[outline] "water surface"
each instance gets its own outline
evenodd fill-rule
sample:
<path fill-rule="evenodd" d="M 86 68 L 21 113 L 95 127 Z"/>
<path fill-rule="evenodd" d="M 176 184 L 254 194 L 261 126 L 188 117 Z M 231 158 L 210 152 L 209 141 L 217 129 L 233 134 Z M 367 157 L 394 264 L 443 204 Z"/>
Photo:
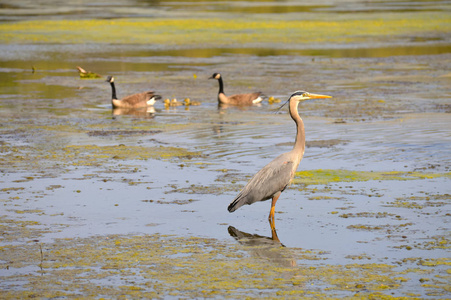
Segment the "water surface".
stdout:
<path fill-rule="evenodd" d="M 257 45 L 251 42 L 214 45 L 215 36 L 195 45 L 90 41 L 49 43 L 27 39 L 26 34 L 1 44 L 0 73 L 0 171 L 1 196 L 0 287 L 5 297 L 137 297 L 158 298 L 243 297 L 331 298 L 374 297 L 449 298 L 450 118 L 450 52 L 449 33 L 439 27 L 433 32 L 379 35 L 338 41 L 332 34 L 313 44 L 303 41 Z M 175 20 L 200 16 L 208 20 L 226 18 L 240 20 L 244 14 L 273 21 L 304 18 L 314 21 L 374 18 L 389 14 L 391 18 L 441 16 L 450 8 L 446 1 L 391 2 L 323 1 L 308 6 L 301 1 L 272 2 L 250 1 L 214 2 L 198 1 L 120 1 L 113 4 L 78 2 L 76 6 L 19 1 L 3 6 L 0 12 L 4 24 L 37 20 L 84 20 L 162 18 Z M 291 93 L 299 89 L 331 95 L 332 99 L 302 103 L 299 108 L 306 126 L 307 148 L 294 183 L 281 196 L 276 207 L 276 233 L 268 225 L 269 201 L 244 207 L 231 214 L 225 209 L 253 174 L 278 155 L 291 149 L 296 127 L 285 109 L 275 112 Z M 128 112 L 111 111 L 111 87 L 103 80 L 108 75 L 115 75 L 119 97 L 151 88 L 167 99 L 200 101 L 201 105 L 169 107 L 158 101 L 153 110 Z M 226 94 L 260 90 L 282 102 L 243 108 L 217 108 L 217 82 L 207 79 L 214 71 L 223 73 Z M 77 65 L 102 75 L 101 79 L 79 79 Z M 234 39 L 243 32 L 232 32 Z"/>

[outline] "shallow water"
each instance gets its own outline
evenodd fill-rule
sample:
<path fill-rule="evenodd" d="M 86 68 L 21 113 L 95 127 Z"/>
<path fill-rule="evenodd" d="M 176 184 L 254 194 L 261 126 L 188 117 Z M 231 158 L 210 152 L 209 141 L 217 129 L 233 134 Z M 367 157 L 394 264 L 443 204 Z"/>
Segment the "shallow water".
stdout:
<path fill-rule="evenodd" d="M 438 30 L 425 36 L 415 33 L 377 38 L 377 42 L 295 44 L 217 47 L 207 41 L 199 47 L 118 43 L 5 43 L 0 45 L 0 103 L 1 191 L 0 288 L 6 297 L 135 297 L 140 298 L 258 297 L 329 298 L 378 297 L 449 298 L 450 192 L 450 48 L 449 33 Z M 317 20 L 340 20 L 351 13 L 373 17 L 388 10 L 403 14 L 440 13 L 450 9 L 446 1 L 389 2 L 323 1 L 310 7 L 299 1 L 278 2 L 240 1 L 219 4 L 191 1 L 138 2 L 120 1 L 108 9 L 101 3 L 54 8 L 45 3 L 36 8 L 34 2 L 16 1 L 15 6 L 1 8 L 2 21 L 62 19 L 78 19 L 156 16 L 166 18 L 186 18 L 189 12 L 200 16 L 238 18 L 237 11 L 263 16 L 273 20 L 302 16 Z M 294 183 L 281 196 L 276 207 L 276 233 L 271 231 L 267 219 L 269 201 L 244 207 L 230 215 L 225 208 L 253 174 L 280 153 L 291 150 L 295 129 L 286 108 L 276 113 L 280 103 L 241 108 L 217 108 L 217 82 L 207 79 L 214 71 L 223 73 L 226 94 L 259 90 L 284 101 L 296 89 L 331 95 L 332 99 L 302 103 L 299 108 L 306 126 L 307 148 Z M 110 105 L 110 88 L 103 78 L 107 75 L 115 75 L 119 97 L 151 88 L 164 98 L 202 102 L 199 106 L 166 107 L 158 101 L 153 111 L 113 112 Z M 102 75 L 101 79 L 87 80 L 78 78 L 77 65 Z"/>

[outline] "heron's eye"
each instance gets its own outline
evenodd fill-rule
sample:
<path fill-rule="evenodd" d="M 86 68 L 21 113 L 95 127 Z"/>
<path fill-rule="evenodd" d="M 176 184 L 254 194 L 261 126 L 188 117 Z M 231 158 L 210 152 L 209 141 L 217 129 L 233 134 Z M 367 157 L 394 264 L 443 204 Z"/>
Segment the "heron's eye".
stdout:
<path fill-rule="evenodd" d="M 304 97 L 308 97 L 309 95 L 308 91 L 307 93 L 306 91 L 305 94 L 304 92 L 302 96 Z"/>

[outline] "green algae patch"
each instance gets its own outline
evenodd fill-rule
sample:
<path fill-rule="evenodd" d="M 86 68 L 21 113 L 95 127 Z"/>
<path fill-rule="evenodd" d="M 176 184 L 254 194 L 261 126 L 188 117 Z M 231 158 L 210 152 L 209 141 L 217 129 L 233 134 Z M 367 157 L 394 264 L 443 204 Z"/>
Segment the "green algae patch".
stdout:
<path fill-rule="evenodd" d="M 179 19 L 125 19 L 103 20 L 38 20 L 4 23 L 0 25 L 0 43 L 56 43 L 60 44 L 81 43 L 101 43 L 146 44 L 150 41 L 154 44 L 196 46 L 201 44 L 205 45 L 266 44 L 270 41 L 271 46 L 278 43 L 291 44 L 302 44 L 340 42 L 365 42 L 408 34 L 423 35 L 446 34 L 451 31 L 449 16 L 445 13 L 435 13 L 385 15 L 380 18 L 366 19 L 318 20 L 301 20 L 241 19 L 231 21 L 226 18 L 222 19 L 195 18 Z"/>
<path fill-rule="evenodd" d="M 9 154 L 0 157 L 0 166 L 6 169 L 14 169 L 39 170 L 46 166 L 49 168 L 54 167 L 58 168 L 72 166 L 103 166 L 109 162 L 120 161 L 126 161 L 156 159 L 170 160 L 174 159 L 190 161 L 194 158 L 201 157 L 201 153 L 196 151 L 190 151 L 182 147 L 162 146 L 149 147 L 141 146 L 128 146 L 121 144 L 112 146 L 98 145 L 91 144 L 89 145 L 69 145 L 59 149 L 55 147 L 51 149 L 42 149 L 38 147 L 29 146 L 9 147 L 2 147 L 3 152 Z M 6 189 L 5 192 L 10 192 Z"/>
<path fill-rule="evenodd" d="M 189 187 L 181 188 L 175 186 L 171 186 L 172 188 L 173 189 L 164 193 L 168 194 L 172 193 L 195 194 L 220 195 L 227 192 L 235 192 L 239 190 L 239 187 L 235 185 L 231 184 L 218 185 L 214 184 L 206 186 L 204 185 L 199 185 L 191 184 Z"/>
<path fill-rule="evenodd" d="M 406 224 L 392 225 L 394 224 L 376 225 L 365 225 L 361 224 L 351 225 L 347 226 L 348 229 L 358 230 L 369 231 L 379 231 L 394 232 L 398 232 L 414 224 L 412 223 L 404 223 Z"/>
<path fill-rule="evenodd" d="M 429 240 L 417 242 L 416 241 L 412 243 L 408 246 L 406 245 L 396 246 L 393 248 L 399 248 L 399 249 L 411 247 L 410 248 L 409 250 L 413 248 L 424 250 L 442 249 L 446 249 L 446 250 L 451 248 L 451 240 L 449 236 L 434 236 L 429 238 Z M 451 265 L 451 263 L 448 262 L 448 265 Z"/>
<path fill-rule="evenodd" d="M 393 201 L 387 203 L 385 206 L 420 210 L 424 208 L 431 207 L 444 207 L 450 203 L 451 198 L 451 194 L 436 194 L 438 195 L 419 196 L 401 197 L 397 198 Z"/>
<path fill-rule="evenodd" d="M 335 182 L 354 182 L 376 180 L 403 180 L 426 179 L 430 179 L 442 177 L 451 178 L 451 172 L 445 173 L 432 173 L 410 172 L 402 172 L 398 171 L 384 172 L 360 171 L 341 170 L 320 169 L 314 170 L 296 172 L 295 177 L 293 180 L 293 184 L 317 185 L 322 184 L 327 184 Z"/>
<path fill-rule="evenodd" d="M 65 158 L 71 161 L 73 165 L 86 165 L 88 166 L 97 164 L 105 160 L 113 159 L 120 160 L 136 160 L 159 159 L 170 159 L 174 158 L 185 159 L 190 159 L 201 156 L 200 152 L 192 152 L 183 148 L 175 147 L 167 147 L 161 146 L 157 147 L 127 146 L 121 144 L 116 146 L 81 145 L 71 145 L 67 146 L 62 149 L 65 153 Z"/>
<path fill-rule="evenodd" d="M 339 217 L 344 218 L 386 218 L 391 217 L 395 219 L 401 219 L 401 216 L 395 214 L 384 212 L 360 212 L 356 213 L 346 213 L 339 215 Z"/>
<path fill-rule="evenodd" d="M 122 136 L 141 135 L 147 135 L 160 133 L 163 131 L 159 130 L 94 130 L 87 132 L 88 136 L 100 137 L 115 136 Z"/>
<path fill-rule="evenodd" d="M 11 219 L 5 216 L 0 216 L 0 242 L 2 243 L 9 242 L 28 241 L 39 238 L 43 235 L 52 231 L 48 228 L 45 228 L 42 224 L 36 221 L 26 220 L 21 220 Z M 0 251 L 4 249 L 6 247 L 0 247 Z M 20 211 L 15 211 L 20 214 Z M 55 228 L 52 229 L 55 230 Z"/>
<path fill-rule="evenodd" d="M 175 236 L 154 234 L 135 236 L 112 235 L 70 239 L 60 239 L 50 243 L 28 243 L 0 247 L 2 258 L 0 266 L 3 270 L 0 275 L 3 290 L 2 297 L 6 300 L 26 297 L 37 298 L 71 297 L 136 298 L 202 298 L 219 296 L 223 298 L 271 298 L 283 296 L 289 299 L 306 299 L 351 296 L 359 292 L 359 297 L 367 299 L 375 298 L 400 299 L 390 296 L 394 294 L 404 295 L 399 289 L 433 292 L 437 294 L 446 293 L 446 286 L 440 279 L 413 281 L 409 275 L 428 274 L 432 277 L 447 276 L 447 272 L 430 273 L 437 268 L 448 264 L 449 260 L 441 258 L 422 261 L 418 268 L 398 272 L 395 265 L 380 263 L 334 265 L 318 264 L 319 252 L 298 248 L 286 248 L 275 242 L 246 242 L 253 238 L 238 239 L 238 243 L 231 243 L 209 238 Z M 423 273 L 420 268 L 426 268 L 429 272 Z"/>
<path fill-rule="evenodd" d="M 23 187 L 15 187 L 13 188 L 4 188 L 0 189 L 1 192 L 4 192 L 8 194 L 13 191 L 22 191 L 26 189 Z"/>

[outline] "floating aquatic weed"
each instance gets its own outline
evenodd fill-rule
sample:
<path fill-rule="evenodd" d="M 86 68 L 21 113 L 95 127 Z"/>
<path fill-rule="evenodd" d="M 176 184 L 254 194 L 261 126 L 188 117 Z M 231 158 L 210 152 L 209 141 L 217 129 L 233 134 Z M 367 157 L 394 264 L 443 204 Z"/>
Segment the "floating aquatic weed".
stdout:
<path fill-rule="evenodd" d="M 384 218 L 391 217 L 398 220 L 402 218 L 398 215 L 392 213 L 382 212 L 359 212 L 357 213 L 347 213 L 339 215 L 339 217 L 344 218 Z"/>
<path fill-rule="evenodd" d="M 346 227 L 349 229 L 359 230 L 374 231 L 380 231 L 384 230 L 388 233 L 395 231 L 399 231 L 403 229 L 412 225 L 414 224 L 412 223 L 403 223 L 405 224 L 392 225 L 394 224 L 376 225 L 368 225 L 362 224 L 350 225 Z"/>
<path fill-rule="evenodd" d="M 357 171 L 324 169 L 319 169 L 317 170 L 301 171 L 297 172 L 293 180 L 293 184 L 327 184 L 333 182 L 346 182 L 378 180 L 404 180 L 425 179 L 429 179 L 443 177 L 451 178 L 451 173 L 432 173 L 410 172 L 393 171 L 387 172 Z"/>
<path fill-rule="evenodd" d="M 169 204 L 183 205 L 190 204 L 190 203 L 198 201 L 198 200 L 193 199 L 190 199 L 186 200 L 173 200 L 169 201 L 155 200 L 141 200 L 142 202 L 160 204 L 164 204 L 171 205 Z"/>
<path fill-rule="evenodd" d="M 22 191 L 26 189 L 23 187 L 11 187 L 9 188 L 2 188 L 0 191 L 3 192 L 7 193 L 8 195 L 10 192 L 17 191 Z"/>
<path fill-rule="evenodd" d="M 449 204 L 449 202 L 444 200 L 451 199 L 451 196 L 448 194 L 436 194 L 438 195 L 420 196 L 400 197 L 391 202 L 388 203 L 384 206 L 391 207 L 400 207 L 404 208 L 421 210 L 428 207 L 443 207 Z M 426 214 L 429 212 L 423 212 Z"/>
<path fill-rule="evenodd" d="M 322 43 L 341 42 L 354 43 L 372 41 L 376 38 L 388 40 L 395 36 L 416 33 L 416 37 L 420 34 L 439 35 L 449 32 L 450 28 L 447 13 L 438 12 L 434 14 L 428 13 L 409 15 L 404 14 L 400 15 L 394 14 L 389 19 L 385 14 L 383 22 L 377 19 L 346 19 L 337 21 L 307 20 L 271 20 L 255 19 L 230 21 L 226 19 L 207 18 L 193 19 L 141 19 L 71 20 L 35 20 L 16 22 L 11 22 L 0 24 L 0 40 L 4 43 L 75 43 L 109 43 L 113 40 L 119 43 L 128 44 L 147 44 L 150 39 L 154 44 L 173 45 L 221 45 L 242 44 L 265 44 L 271 41 L 271 45 L 281 43 L 285 44 Z"/>
<path fill-rule="evenodd" d="M 418 242 L 413 243 L 413 247 L 424 250 L 441 249 L 450 249 L 451 247 L 451 242 L 449 237 L 447 236 L 435 236 L 428 238 L 428 241 Z"/>
<path fill-rule="evenodd" d="M 233 185 L 225 185 L 227 184 L 221 185 L 210 185 L 208 186 L 191 184 L 190 186 L 185 188 L 181 188 L 174 186 L 172 186 L 172 190 L 164 192 L 167 194 L 173 193 L 192 194 L 200 194 L 219 195 L 224 193 L 225 192 L 235 191 L 240 188 Z"/>
<path fill-rule="evenodd" d="M 0 230 L 1 234 L 0 241 L 4 246 L 0 247 L 0 251 L 7 251 L 9 246 L 4 243 L 12 243 L 24 241 L 29 241 L 38 239 L 45 234 L 53 231 L 58 231 L 58 228 L 62 228 L 67 226 L 60 224 L 61 225 L 54 224 L 53 228 L 51 229 L 43 225 L 37 221 L 25 220 L 20 220 L 10 219 L 5 216 L 0 216 Z M 27 211 L 29 212 L 21 211 L 15 211 L 20 214 L 25 213 L 36 213 L 43 214 L 42 211 Z M 15 263 L 20 261 L 13 260 Z"/>
<path fill-rule="evenodd" d="M 163 131 L 161 130 L 94 130 L 87 132 L 88 136 L 114 136 L 118 135 L 122 136 L 139 135 L 148 135 L 160 133 Z"/>
<path fill-rule="evenodd" d="M 312 196 L 308 197 L 308 200 L 344 200 L 346 199 L 342 197 L 330 196 L 323 195 L 321 196 Z"/>
<path fill-rule="evenodd" d="M 51 298 L 60 296 L 69 297 L 107 297 L 158 298 L 171 296 L 195 298 L 218 295 L 224 298 L 285 296 L 289 298 L 308 297 L 331 297 L 358 292 L 363 298 L 386 298 L 408 284 L 407 294 L 412 289 L 412 283 L 409 274 L 415 275 L 427 268 L 451 264 L 448 259 L 435 259 L 417 260 L 419 269 L 396 271 L 396 266 L 382 263 L 333 265 L 311 264 L 320 253 L 298 248 L 225 243 L 214 239 L 195 237 L 181 237 L 155 234 L 135 236 L 110 235 L 85 238 L 70 238 L 57 240 L 51 243 L 25 243 L 14 246 L 4 246 L 0 248 L 3 259 L 15 272 L 4 271 L 0 276 L 4 289 L 3 298 L 8 299 L 26 296 Z M 438 279 L 418 281 L 415 288 L 420 292 L 425 289 L 432 293 L 442 294 L 447 290 L 442 280 Z M 438 269 L 429 269 L 426 274 L 444 274 Z M 297 263 L 285 265 L 286 259 Z"/>

